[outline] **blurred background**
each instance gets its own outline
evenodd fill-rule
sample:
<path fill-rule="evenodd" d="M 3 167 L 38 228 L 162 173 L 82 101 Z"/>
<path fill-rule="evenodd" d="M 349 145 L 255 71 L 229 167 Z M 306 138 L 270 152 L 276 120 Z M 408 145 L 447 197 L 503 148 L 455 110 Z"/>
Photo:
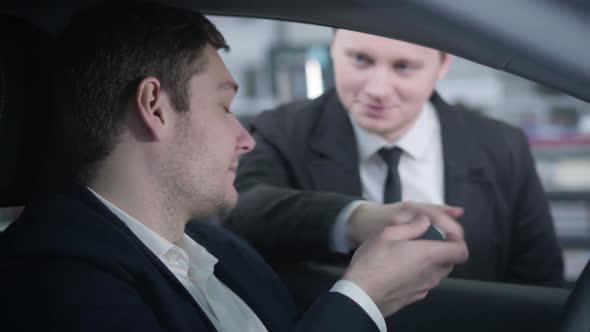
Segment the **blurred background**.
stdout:
<path fill-rule="evenodd" d="M 459 58 L 454 56 L 448 76 L 438 84 L 437 90 L 447 102 L 474 112 L 480 112 L 521 127 L 527 135 L 535 157 L 538 170 L 545 187 L 555 221 L 556 230 L 563 249 L 566 266 L 566 278 L 570 284 L 574 282 L 590 257 L 590 104 L 584 102 L 533 82 Z M 273 108 L 281 103 L 304 98 L 315 98 L 334 85 L 329 54 L 329 44 L 332 34 L 331 28 L 303 24 L 248 18 L 210 16 L 231 46 L 232 51 L 221 55 L 240 86 L 240 91 L 232 106 L 233 111 L 239 119 L 248 119 L 262 111 Z M 20 208 L 0 209 L 0 229 L 4 229 L 20 212 Z"/>

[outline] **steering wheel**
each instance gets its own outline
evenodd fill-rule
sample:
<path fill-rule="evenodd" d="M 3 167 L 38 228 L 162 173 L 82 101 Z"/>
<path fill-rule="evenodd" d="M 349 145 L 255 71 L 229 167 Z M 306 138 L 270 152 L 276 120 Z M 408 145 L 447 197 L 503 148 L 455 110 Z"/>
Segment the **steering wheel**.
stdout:
<path fill-rule="evenodd" d="M 565 306 L 564 317 L 561 328 L 561 332 L 571 332 L 590 331 L 590 261 L 589 261 L 577 281 L 573 290 L 569 296 Z"/>

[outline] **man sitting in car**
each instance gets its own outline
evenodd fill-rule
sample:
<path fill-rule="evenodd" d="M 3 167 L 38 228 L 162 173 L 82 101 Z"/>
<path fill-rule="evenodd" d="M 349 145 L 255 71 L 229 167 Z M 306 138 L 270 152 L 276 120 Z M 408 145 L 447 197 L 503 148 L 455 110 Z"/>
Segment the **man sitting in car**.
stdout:
<path fill-rule="evenodd" d="M 385 228 L 359 248 L 345 275 L 301 317 L 279 279 L 253 249 L 222 227 L 200 223 L 185 232 L 186 221 L 218 213 L 234 206 L 238 196 L 233 184 L 240 157 L 254 147 L 254 141 L 229 110 L 238 87 L 216 50 L 227 47 L 224 38 L 204 16 L 193 12 L 147 3 L 128 3 L 91 9 L 75 17 L 61 38 L 57 69 L 60 132 L 64 146 L 63 170 L 74 170 L 70 177 L 35 197 L 18 219 L 6 229 L 0 247 L 0 273 L 4 287 L 0 300 L 2 330 L 49 331 L 386 331 L 384 317 L 421 298 L 468 255 L 461 228 L 446 212 L 450 207 L 416 204 L 406 207 L 415 214 L 410 223 Z M 428 229 L 428 219 L 447 233 L 447 241 L 412 241 Z M 41 107 L 34 112 L 47 112 Z"/>

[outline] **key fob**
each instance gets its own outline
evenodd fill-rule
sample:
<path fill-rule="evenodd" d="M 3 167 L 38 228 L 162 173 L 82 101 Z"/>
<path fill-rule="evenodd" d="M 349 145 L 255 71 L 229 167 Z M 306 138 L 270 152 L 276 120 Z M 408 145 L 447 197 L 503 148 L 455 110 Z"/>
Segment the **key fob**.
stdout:
<path fill-rule="evenodd" d="M 445 239 L 442 233 L 436 227 L 431 224 L 427 230 L 419 239 L 424 240 L 435 240 L 444 241 Z"/>

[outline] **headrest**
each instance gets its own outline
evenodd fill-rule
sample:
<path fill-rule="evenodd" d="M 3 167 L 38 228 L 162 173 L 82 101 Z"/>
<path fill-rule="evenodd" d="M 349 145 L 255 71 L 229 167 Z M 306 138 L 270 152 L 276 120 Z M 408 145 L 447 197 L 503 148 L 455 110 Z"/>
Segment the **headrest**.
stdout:
<path fill-rule="evenodd" d="M 24 205 L 31 195 L 34 184 L 38 179 L 38 168 L 46 147 L 47 137 L 54 110 L 53 94 L 51 74 L 52 70 L 52 50 L 53 40 L 49 35 L 32 24 L 22 19 L 0 14 L 0 33 L 2 46 L 0 50 L 0 196 L 0 207 Z"/>

